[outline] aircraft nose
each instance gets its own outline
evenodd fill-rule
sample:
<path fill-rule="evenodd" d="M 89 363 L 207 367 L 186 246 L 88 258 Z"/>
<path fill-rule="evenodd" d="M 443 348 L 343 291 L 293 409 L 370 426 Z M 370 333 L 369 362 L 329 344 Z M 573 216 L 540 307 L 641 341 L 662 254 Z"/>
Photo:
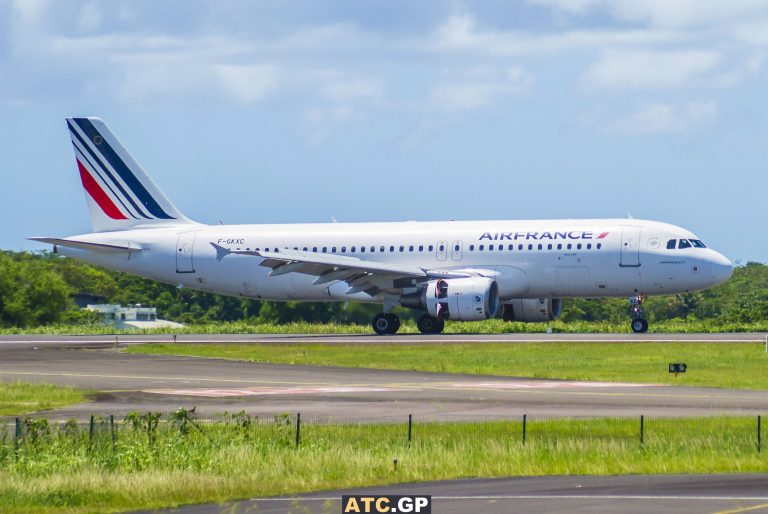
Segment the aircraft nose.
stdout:
<path fill-rule="evenodd" d="M 713 250 L 709 260 L 712 277 L 715 284 L 719 284 L 729 279 L 733 272 L 733 265 L 730 260 L 721 254 Z"/>

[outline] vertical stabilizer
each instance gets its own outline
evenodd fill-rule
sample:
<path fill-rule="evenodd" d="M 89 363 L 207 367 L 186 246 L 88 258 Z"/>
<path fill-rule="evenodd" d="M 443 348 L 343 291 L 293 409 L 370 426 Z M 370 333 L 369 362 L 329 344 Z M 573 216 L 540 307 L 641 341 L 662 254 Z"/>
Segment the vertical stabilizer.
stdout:
<path fill-rule="evenodd" d="M 194 223 L 178 211 L 107 127 L 100 118 L 66 118 L 75 152 L 78 169 L 90 211 L 93 230 L 97 232 L 165 225 Z"/>

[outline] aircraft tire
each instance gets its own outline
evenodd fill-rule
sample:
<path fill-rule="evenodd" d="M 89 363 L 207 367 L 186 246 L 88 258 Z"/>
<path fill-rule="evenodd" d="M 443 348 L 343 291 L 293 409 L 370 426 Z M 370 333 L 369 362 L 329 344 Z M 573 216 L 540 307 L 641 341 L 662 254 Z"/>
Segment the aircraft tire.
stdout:
<path fill-rule="evenodd" d="M 433 317 L 428 314 L 424 314 L 417 320 L 417 326 L 419 330 L 422 334 L 437 334 L 442 332 L 444 328 L 444 321 Z"/>
<path fill-rule="evenodd" d="M 631 321 L 631 330 L 635 333 L 645 333 L 648 329 L 648 322 L 642 318 L 638 318 Z"/>
<path fill-rule="evenodd" d="M 389 334 L 393 335 L 397 333 L 398 332 L 401 325 L 400 318 L 396 315 L 391 313 L 386 316 L 388 316 L 390 320 L 391 326 Z"/>
<path fill-rule="evenodd" d="M 396 315 L 388 313 L 378 313 L 373 319 L 372 326 L 376 334 L 381 335 L 393 335 L 400 329 L 400 320 Z"/>

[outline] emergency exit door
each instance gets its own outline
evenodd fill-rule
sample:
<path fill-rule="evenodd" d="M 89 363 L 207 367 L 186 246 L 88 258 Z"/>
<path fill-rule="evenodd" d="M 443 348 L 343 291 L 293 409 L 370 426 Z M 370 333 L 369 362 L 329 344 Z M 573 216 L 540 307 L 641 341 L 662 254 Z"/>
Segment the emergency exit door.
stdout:
<path fill-rule="evenodd" d="M 177 273 L 194 273 L 195 271 L 193 257 L 194 244 L 196 237 L 196 232 L 187 232 L 179 234 L 177 241 L 176 256 L 176 269 Z"/>

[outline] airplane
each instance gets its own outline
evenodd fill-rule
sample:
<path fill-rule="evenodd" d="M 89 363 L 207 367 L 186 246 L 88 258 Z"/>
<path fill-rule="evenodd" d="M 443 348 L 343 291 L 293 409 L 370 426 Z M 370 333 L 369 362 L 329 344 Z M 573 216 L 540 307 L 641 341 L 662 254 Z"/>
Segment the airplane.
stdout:
<path fill-rule="evenodd" d="M 634 219 L 526 220 L 232 225 L 205 225 L 185 217 L 166 197 L 100 118 L 66 118 L 94 232 L 70 237 L 34 237 L 29 239 L 51 244 L 55 253 L 103 267 L 191 289 L 259 300 L 288 301 L 354 301 L 381 304 L 384 308 L 371 321 L 376 334 L 396 334 L 401 322 L 391 309 L 401 306 L 422 311 L 416 326 L 424 334 L 442 333 L 446 320 L 463 322 L 500 317 L 506 321 L 545 322 L 558 318 L 564 298 L 628 297 L 630 304 L 630 329 L 639 334 L 649 329 L 641 303 L 650 295 L 670 295 L 709 288 L 727 280 L 732 275 L 733 264 L 690 231 L 672 224 Z"/>

